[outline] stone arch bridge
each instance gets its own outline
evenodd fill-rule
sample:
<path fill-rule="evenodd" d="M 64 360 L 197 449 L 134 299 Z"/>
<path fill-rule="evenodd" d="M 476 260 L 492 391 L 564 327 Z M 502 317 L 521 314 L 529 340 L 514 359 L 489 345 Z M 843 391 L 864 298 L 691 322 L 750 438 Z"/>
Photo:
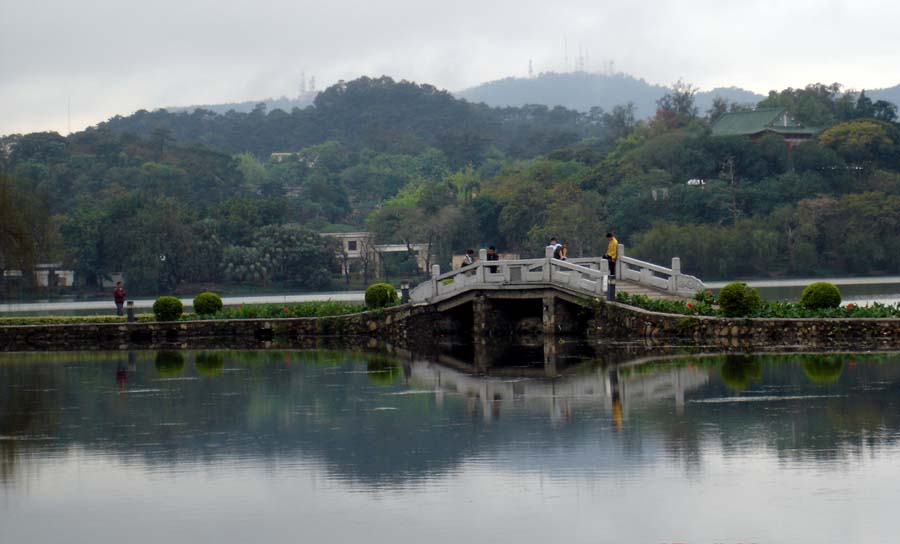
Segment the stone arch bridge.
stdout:
<path fill-rule="evenodd" d="M 480 258 L 476 263 L 442 274 L 438 265 L 432 266 L 432 278 L 410 291 L 410 301 L 415 304 L 429 304 L 456 325 L 452 327 L 460 332 L 471 330 L 475 337 L 512 334 L 579 334 L 591 312 L 584 311 L 596 300 L 614 300 L 616 291 L 645 295 L 651 298 L 686 299 L 705 287 L 701 279 L 681 273 L 680 258 L 673 258 L 669 268 L 625 256 L 625 247 L 620 244 L 615 274 L 611 276 L 608 261 L 599 257 L 576 258 L 565 260 L 553 259 L 550 247 L 542 259 L 487 261 L 485 249 L 480 250 Z"/>

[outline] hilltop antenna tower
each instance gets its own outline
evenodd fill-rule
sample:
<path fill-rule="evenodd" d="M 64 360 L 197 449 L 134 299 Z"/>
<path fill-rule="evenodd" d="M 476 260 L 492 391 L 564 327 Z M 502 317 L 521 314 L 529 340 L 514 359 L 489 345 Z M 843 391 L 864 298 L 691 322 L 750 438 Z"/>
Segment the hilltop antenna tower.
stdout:
<path fill-rule="evenodd" d="M 533 79 L 533 70 L 532 59 L 529 59 L 528 66 L 528 77 L 529 79 Z"/>
<path fill-rule="evenodd" d="M 316 90 L 316 80 L 315 76 L 311 76 L 309 82 L 309 90 L 314 93 Z"/>
<path fill-rule="evenodd" d="M 300 83 L 299 87 L 300 95 L 302 95 L 306 94 L 307 90 L 306 79 L 305 72 L 301 72 L 301 76 Z"/>
<path fill-rule="evenodd" d="M 578 56 L 576 60 L 576 64 L 575 69 L 576 72 L 584 72 L 584 57 L 582 51 L 582 47 L 579 43 L 578 50 Z"/>

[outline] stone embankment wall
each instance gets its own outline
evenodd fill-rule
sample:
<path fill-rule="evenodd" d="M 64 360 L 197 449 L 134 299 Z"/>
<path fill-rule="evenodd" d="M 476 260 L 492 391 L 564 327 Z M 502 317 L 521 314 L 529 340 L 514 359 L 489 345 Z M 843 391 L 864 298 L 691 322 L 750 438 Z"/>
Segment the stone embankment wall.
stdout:
<path fill-rule="evenodd" d="M 278 340 L 296 343 L 315 338 L 340 338 L 343 342 L 363 345 L 383 341 L 399 346 L 419 344 L 436 338 L 445 328 L 445 322 L 438 313 L 428 306 L 402 306 L 387 309 L 334 317 L 316 318 L 245 319 L 126 323 L 13 326 L 0 327 L 0 351 L 19 351 L 103 349 L 119 349 L 136 346 L 150 348 L 165 346 L 264 346 L 267 341 Z"/>
<path fill-rule="evenodd" d="M 765 346 L 785 346 L 828 347 L 856 349 L 900 349 L 900 319 L 823 319 L 728 318 L 657 313 L 618 303 L 605 303 L 598 305 L 589 335 L 600 337 L 663 339 L 677 339 L 699 345 L 703 344 L 731 348 L 759 349 Z"/>
<path fill-rule="evenodd" d="M 327 318 L 257 319 L 235 320 L 16 326 L 0 326 L 0 351 L 21 351 L 144 348 L 171 347 L 266 347 L 273 341 L 289 345 L 302 345 L 329 339 L 339 339 L 342 344 L 364 347 L 385 343 L 401 348 L 424 349 L 451 335 L 471 334 L 471 326 L 462 331 L 460 321 L 427 305 L 415 306 L 406 305 L 388 309 Z M 588 325 L 587 336 L 596 339 L 630 340 L 635 339 L 670 340 L 702 346 L 733 349 L 754 350 L 769 346 L 801 346 L 807 348 L 835 348 L 859 350 L 900 349 L 900 319 L 769 319 L 723 318 L 656 313 L 618 303 L 599 303 Z"/>

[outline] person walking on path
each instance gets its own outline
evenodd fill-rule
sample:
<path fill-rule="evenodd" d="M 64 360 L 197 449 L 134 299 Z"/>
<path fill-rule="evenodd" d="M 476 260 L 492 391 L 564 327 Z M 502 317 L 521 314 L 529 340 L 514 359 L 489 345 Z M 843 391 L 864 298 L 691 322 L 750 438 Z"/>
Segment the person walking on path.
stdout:
<path fill-rule="evenodd" d="M 608 241 L 608 247 L 606 253 L 603 258 L 609 261 L 610 275 L 615 277 L 616 273 L 616 266 L 618 247 L 618 242 L 614 235 L 610 232 L 606 232 L 606 237 Z"/>
<path fill-rule="evenodd" d="M 116 315 L 120 316 L 124 315 L 124 307 L 126 296 L 126 292 L 121 281 L 117 282 L 117 283 L 113 293 L 114 300 L 116 307 Z"/>

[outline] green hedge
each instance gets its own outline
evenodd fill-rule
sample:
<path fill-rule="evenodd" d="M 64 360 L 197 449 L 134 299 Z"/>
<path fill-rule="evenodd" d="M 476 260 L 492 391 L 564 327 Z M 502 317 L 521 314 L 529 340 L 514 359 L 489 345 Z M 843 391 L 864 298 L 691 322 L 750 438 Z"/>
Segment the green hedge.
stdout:
<path fill-rule="evenodd" d="M 318 317 L 330 317 L 363 312 L 367 309 L 366 305 L 334 301 L 312 301 L 303 303 L 283 304 L 265 304 L 245 305 L 224 308 L 215 314 L 205 316 L 187 317 L 185 319 L 262 319 L 285 318 Z"/>
<path fill-rule="evenodd" d="M 0 318 L 0 326 L 21 326 L 44 325 L 85 324 L 124 323 L 128 320 L 125 316 L 24 316 L 20 317 L 6 317 Z M 149 322 L 157 320 L 153 314 L 135 314 L 135 320 L 141 322 Z"/>

